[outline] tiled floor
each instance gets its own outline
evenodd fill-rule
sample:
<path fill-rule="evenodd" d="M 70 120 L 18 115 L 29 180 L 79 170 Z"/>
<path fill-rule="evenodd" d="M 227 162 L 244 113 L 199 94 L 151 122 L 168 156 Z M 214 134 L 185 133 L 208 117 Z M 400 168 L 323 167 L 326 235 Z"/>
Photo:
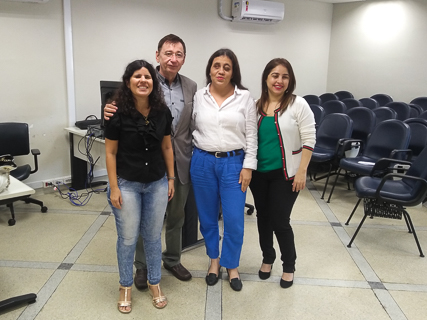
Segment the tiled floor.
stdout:
<path fill-rule="evenodd" d="M 1 319 L 205 319 L 379 319 L 425 319 L 427 312 L 427 258 L 420 257 L 412 235 L 407 232 L 403 220 L 367 219 L 351 249 L 346 246 L 362 216 L 362 209 L 358 210 L 349 226 L 343 225 L 357 200 L 353 191 L 347 191 L 344 184 L 338 187 L 330 204 L 320 199 L 319 191 L 324 181 L 309 184 L 297 200 L 292 217 L 298 255 L 294 285 L 288 289 L 280 289 L 281 266 L 278 260 L 274 266 L 271 279 L 261 281 L 257 274 L 262 259 L 258 245 L 255 215 L 246 216 L 244 242 L 240 270 L 243 286 L 242 292 L 232 292 L 223 269 L 221 282 L 208 288 L 204 279 L 209 264 L 203 246 L 184 252 L 181 261 L 194 274 L 190 282 L 180 282 L 163 269 L 162 288 L 170 301 L 166 309 L 158 310 L 152 306 L 149 293 L 133 290 L 133 312 L 127 316 L 117 312 L 118 276 L 115 249 L 116 234 L 114 220 L 107 205 L 105 194 L 94 195 L 85 207 L 77 207 L 46 189 L 37 190 L 35 197 L 43 200 L 50 210 L 42 214 L 35 205 L 17 204 L 16 209 L 17 224 L 12 227 L 8 227 L 9 211 L 5 206 L 0 206 L 0 300 L 31 292 L 38 293 L 37 302 L 0 315 Z M 427 252 L 427 207 L 409 208 L 421 244 Z M 250 193 L 247 202 L 253 202 Z"/>

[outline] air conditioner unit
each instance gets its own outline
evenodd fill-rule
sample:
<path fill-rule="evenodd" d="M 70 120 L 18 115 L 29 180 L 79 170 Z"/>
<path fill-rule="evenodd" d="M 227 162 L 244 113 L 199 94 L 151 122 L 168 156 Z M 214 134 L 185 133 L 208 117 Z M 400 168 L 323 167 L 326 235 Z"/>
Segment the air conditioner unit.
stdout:
<path fill-rule="evenodd" d="M 265 24 L 276 23 L 284 19 L 284 11 L 285 13 L 284 3 L 275 2 L 271 1 L 261 1 L 257 0 L 249 1 L 237 0 L 233 0 L 232 5 L 232 11 L 233 21 L 248 22 L 261 23 Z"/>
<path fill-rule="evenodd" d="M 49 1 L 50 0 L 7 0 L 5 1 L 16 2 L 25 2 L 40 3 L 45 3 Z"/>

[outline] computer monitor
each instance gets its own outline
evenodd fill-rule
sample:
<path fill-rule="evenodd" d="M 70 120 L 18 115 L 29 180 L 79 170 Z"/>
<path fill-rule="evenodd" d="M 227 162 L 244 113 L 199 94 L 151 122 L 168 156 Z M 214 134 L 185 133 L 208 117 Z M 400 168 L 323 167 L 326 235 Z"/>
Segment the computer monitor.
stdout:
<path fill-rule="evenodd" d="M 100 81 L 101 102 L 101 125 L 103 128 L 104 124 L 104 108 L 106 104 L 112 102 L 112 99 L 120 86 L 123 83 L 120 81 Z"/>

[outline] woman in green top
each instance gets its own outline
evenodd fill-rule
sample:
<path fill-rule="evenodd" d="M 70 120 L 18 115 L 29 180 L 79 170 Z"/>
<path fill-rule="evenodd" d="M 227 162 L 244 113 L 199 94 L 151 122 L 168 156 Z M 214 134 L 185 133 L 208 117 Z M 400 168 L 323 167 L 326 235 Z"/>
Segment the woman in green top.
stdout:
<path fill-rule="evenodd" d="M 314 116 L 307 102 L 303 98 L 293 94 L 296 82 L 292 67 L 286 59 L 277 58 L 270 61 L 264 69 L 262 77 L 262 94 L 257 103 L 257 107 L 259 115 L 258 126 L 258 169 L 253 174 L 250 186 L 254 199 L 257 212 L 257 220 L 260 246 L 263 254 L 263 260 L 259 273 L 259 277 L 264 280 L 269 278 L 276 255 L 273 245 L 273 233 L 275 234 L 280 248 L 283 272 L 280 283 L 281 287 L 288 288 L 293 284 L 296 256 L 293 231 L 290 222 L 290 215 L 300 190 L 304 189 L 306 182 L 306 174 L 315 142 L 315 123 Z"/>

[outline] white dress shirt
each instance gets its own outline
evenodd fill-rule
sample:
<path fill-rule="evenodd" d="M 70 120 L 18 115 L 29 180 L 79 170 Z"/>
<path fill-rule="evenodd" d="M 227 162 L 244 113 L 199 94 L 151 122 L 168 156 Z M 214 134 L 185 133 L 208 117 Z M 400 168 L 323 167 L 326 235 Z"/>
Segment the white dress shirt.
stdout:
<path fill-rule="evenodd" d="M 256 169 L 257 165 L 257 150 L 258 146 L 257 125 L 257 113 L 254 99 L 250 95 L 249 91 L 240 89 L 236 87 L 233 94 L 229 97 L 219 106 L 209 91 L 210 85 L 197 91 L 194 97 L 193 112 L 192 118 L 194 131 L 193 132 L 194 143 L 197 148 L 207 151 L 214 152 L 218 151 L 222 152 L 226 152 L 239 149 L 243 149 L 245 153 L 243 168 Z"/>

